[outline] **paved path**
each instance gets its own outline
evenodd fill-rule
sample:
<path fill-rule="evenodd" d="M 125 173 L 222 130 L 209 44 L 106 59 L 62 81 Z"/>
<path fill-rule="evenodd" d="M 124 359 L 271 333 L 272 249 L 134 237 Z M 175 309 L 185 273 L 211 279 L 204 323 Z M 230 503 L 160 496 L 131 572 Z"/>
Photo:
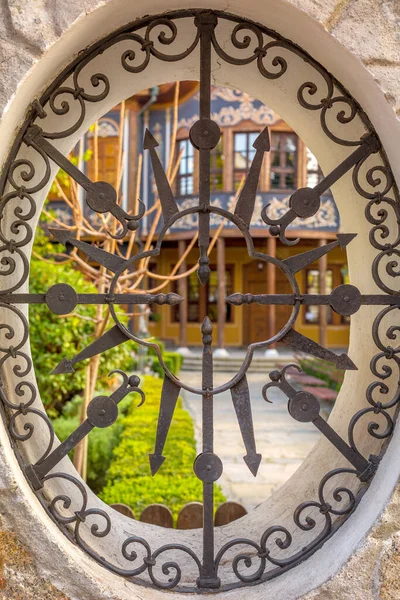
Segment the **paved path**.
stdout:
<path fill-rule="evenodd" d="M 214 446 L 216 454 L 223 460 L 224 472 L 219 482 L 227 498 L 242 503 L 247 510 L 254 508 L 287 480 L 297 469 L 319 438 L 319 433 L 312 424 L 295 422 L 287 412 L 287 398 L 278 390 L 271 390 L 269 397 L 273 400 L 273 404 L 269 404 L 264 401 L 261 394 L 262 387 L 267 381 L 265 374 L 255 373 L 248 375 L 257 447 L 257 451 L 263 456 L 256 479 L 249 471 L 243 460 L 245 452 L 229 390 L 215 397 L 214 406 L 215 441 Z M 201 451 L 201 397 L 184 390 L 184 405 L 194 419 L 198 451 Z M 185 372 L 180 375 L 185 382 L 201 387 L 201 372 Z M 232 374 L 222 373 L 214 373 L 214 385 L 217 386 L 231 378 Z"/>

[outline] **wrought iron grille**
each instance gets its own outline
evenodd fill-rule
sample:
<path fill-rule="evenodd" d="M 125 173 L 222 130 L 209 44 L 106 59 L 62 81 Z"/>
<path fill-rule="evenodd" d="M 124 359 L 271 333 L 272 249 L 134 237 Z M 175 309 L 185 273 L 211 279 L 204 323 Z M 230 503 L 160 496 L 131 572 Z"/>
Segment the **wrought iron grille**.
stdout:
<path fill-rule="evenodd" d="M 333 77 L 300 48 L 265 27 L 222 12 L 192 10 L 143 19 L 119 31 L 82 53 L 31 106 L 10 154 L 1 179 L 0 231 L 2 259 L 0 305 L 4 314 L 11 314 L 22 324 L 22 336 L 4 319 L 1 368 L 11 370 L 18 383 L 11 389 L 1 388 L 3 413 L 16 454 L 36 495 L 62 530 L 89 555 L 106 568 L 137 583 L 182 591 L 225 589 L 261 582 L 276 576 L 304 560 L 326 541 L 355 509 L 376 470 L 394 427 L 399 401 L 399 387 L 386 402 L 374 399 L 377 391 L 381 397 L 391 392 L 385 381 L 400 366 L 399 347 L 388 345 L 379 328 L 388 312 L 400 309 L 400 295 L 394 283 L 398 273 L 400 235 L 389 230 L 389 212 L 400 218 L 398 192 L 377 135 L 361 108 Z M 26 348 L 30 327 L 22 305 L 43 302 L 54 314 L 67 315 L 79 304 L 108 304 L 115 325 L 76 356 L 63 358 L 52 374 L 73 373 L 75 363 L 131 340 L 154 348 L 165 373 L 154 453 L 149 456 L 151 473 L 155 476 L 166 458 L 163 452 L 176 403 L 182 388 L 198 395 L 202 405 L 203 430 L 202 451 L 194 463 L 194 473 L 203 483 L 203 551 L 201 556 L 185 544 L 167 544 L 155 549 L 142 537 L 127 534 L 121 542 L 118 559 L 112 560 L 96 549 L 96 541 L 108 537 L 113 527 L 113 512 L 91 506 L 91 498 L 80 478 L 59 469 L 61 460 L 95 427 L 109 427 L 118 416 L 118 403 L 130 392 L 140 393 L 138 378 L 121 372 L 123 383 L 112 395 L 94 397 L 88 407 L 86 420 L 60 445 L 55 445 L 51 422 L 37 403 L 37 389 L 29 376 L 33 366 Z M 156 151 L 157 140 L 146 130 L 144 149 L 149 153 L 165 223 L 153 250 L 138 252 L 130 261 L 73 237 L 68 230 L 54 229 L 51 233 L 60 244 L 76 247 L 90 259 L 115 274 L 107 294 L 79 294 L 69 285 L 58 283 L 42 295 L 22 291 L 29 274 L 28 256 L 37 209 L 35 194 L 49 185 L 53 164 L 63 168 L 85 190 L 87 207 L 99 214 L 111 213 L 119 223 L 118 239 L 138 228 L 144 209 L 132 217 L 117 204 L 115 191 L 109 183 L 91 181 L 56 148 L 55 141 L 73 135 L 84 123 L 87 104 L 103 101 L 111 91 L 108 76 L 97 70 L 90 78 L 90 92 L 81 81 L 82 73 L 97 57 L 123 41 L 133 46 L 121 54 L 121 68 L 137 76 L 153 61 L 180 61 L 198 50 L 200 58 L 200 117 L 190 130 L 190 141 L 200 154 L 199 205 L 185 210 L 179 208 Z M 365 217 L 371 225 L 369 242 L 377 251 L 371 276 L 382 293 L 366 294 L 352 285 L 342 285 L 325 295 L 301 294 L 294 274 L 338 246 L 345 249 L 355 236 L 343 233 L 325 246 L 280 260 L 255 250 L 250 228 L 263 156 L 270 148 L 267 127 L 254 142 L 255 156 L 233 213 L 210 204 L 210 153 L 220 139 L 220 129 L 210 116 L 211 57 L 217 56 L 220 64 L 255 65 L 261 77 L 271 80 L 290 76 L 290 56 L 300 57 L 313 69 L 320 84 L 308 80 L 298 87 L 296 100 L 305 111 L 317 111 L 323 131 L 333 143 L 348 147 L 348 157 L 313 188 L 301 188 L 292 194 L 288 211 L 278 221 L 270 218 L 267 205 L 261 213 L 267 229 L 287 246 L 299 242 L 286 238 L 286 229 L 293 220 L 311 217 L 319 212 L 321 195 L 350 171 L 355 189 L 365 201 Z M 344 439 L 321 417 L 319 401 L 310 393 L 295 390 L 286 378 L 288 367 L 270 373 L 262 392 L 266 401 L 271 387 L 277 387 L 287 396 L 289 413 L 295 421 L 311 422 L 343 456 L 343 467 L 328 471 L 320 482 L 316 498 L 307 499 L 293 510 L 292 529 L 278 523 L 265 529 L 259 539 L 236 538 L 216 549 L 213 525 L 213 489 L 224 468 L 213 447 L 213 401 L 218 394 L 229 389 L 246 449 L 244 462 L 255 477 L 262 457 L 256 447 L 247 374 L 255 349 L 281 341 L 292 348 L 329 361 L 344 370 L 358 369 L 347 354 L 337 355 L 295 331 L 294 325 L 302 305 L 328 305 L 340 315 L 351 316 L 363 305 L 383 306 L 374 323 L 372 335 L 378 350 L 370 365 L 376 380 L 366 388 L 366 407 L 355 413 L 348 426 L 348 439 Z M 292 294 L 233 294 L 225 300 L 237 306 L 250 303 L 288 305 L 293 309 L 287 324 L 269 340 L 249 346 L 242 366 L 233 379 L 216 388 L 213 383 L 212 324 L 206 317 L 201 327 L 203 347 L 202 387 L 197 389 L 174 376 L 163 361 L 159 347 L 134 336 L 120 320 L 115 307 L 120 304 L 178 303 L 183 299 L 175 294 L 116 294 L 118 278 L 144 258 L 160 255 L 164 237 L 173 224 L 186 214 L 198 214 L 199 244 L 198 279 L 205 286 L 209 277 L 210 214 L 216 214 L 232 222 L 245 238 L 249 257 L 275 265 L 287 276 Z M 377 454 L 360 451 L 353 431 L 362 418 L 380 416 L 387 422 L 384 428 L 367 418 L 370 439 L 383 441 Z M 75 122 L 66 129 L 46 131 L 40 125 L 47 115 L 66 116 L 77 102 L 80 110 Z M 191 19 L 196 33 L 187 49 L 176 54 L 167 52 L 178 37 L 181 19 Z M 48 430 L 48 448 L 34 463 L 26 461 L 23 446 Z M 359 118 L 365 132 L 357 139 L 342 138 L 332 129 L 332 115 L 343 127 Z M 231 43 L 236 52 L 230 55 L 217 40 L 220 22 L 232 25 Z M 187 582 L 178 558 L 183 552 L 194 562 L 198 579 Z M 67 482 L 74 494 L 46 492 L 46 483 L 56 480 Z M 44 167 L 39 174 L 31 160 L 18 154 L 22 147 L 41 157 Z M 300 532 L 308 537 L 301 550 L 291 551 L 294 537 Z M 350 475 L 359 482 L 355 491 L 342 483 L 341 478 Z M 222 563 L 227 563 L 232 576 L 226 583 L 220 578 Z M 396 341 L 396 326 L 386 332 L 387 339 Z M 79 508 L 71 509 L 79 496 Z"/>

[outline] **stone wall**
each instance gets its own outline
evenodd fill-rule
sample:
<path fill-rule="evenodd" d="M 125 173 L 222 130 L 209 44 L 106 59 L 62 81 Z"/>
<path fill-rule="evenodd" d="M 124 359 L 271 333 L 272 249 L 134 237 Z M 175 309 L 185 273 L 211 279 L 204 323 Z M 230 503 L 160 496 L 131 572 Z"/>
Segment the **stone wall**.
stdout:
<path fill-rule="evenodd" d="M 400 3 L 395 0 L 291 0 L 287 2 L 305 12 L 335 38 L 361 62 L 372 76 L 396 116 L 400 120 Z M 33 67 L 74 22 L 102 6 L 112 4 L 116 0 L 0 0 L 0 112 L 5 113 L 19 85 Z M 394 495 L 381 518 L 353 556 L 335 577 L 303 598 L 309 600 L 399 600 L 400 594 L 400 489 Z M 51 569 L 51 556 L 48 556 L 47 575 L 43 579 L 35 564 L 42 564 L 31 547 L 25 548 L 19 540 L 20 533 L 9 528 L 12 521 L 8 518 L 7 502 L 13 495 L 1 485 L 0 506 L 4 525 L 0 532 L 0 599 L 65 600 L 69 597 L 81 599 L 87 595 L 69 591 L 68 584 L 48 580 Z M 231 2 L 227 0 L 226 5 L 227 11 Z M 28 523 L 22 523 L 22 527 L 29 527 Z"/>
<path fill-rule="evenodd" d="M 386 99 L 400 119 L 400 96 L 399 92 L 400 70 L 400 3 L 396 0 L 383 0 L 379 3 L 375 0 L 288 0 L 294 5 L 315 19 L 345 47 L 361 60 L 385 94 Z M 0 111 L 2 112 L 15 91 L 18 84 L 34 64 L 71 24 L 102 5 L 112 3 L 112 0 L 25 0 L 0 0 Z"/>
<path fill-rule="evenodd" d="M 8 529 L 2 529 L 0 525 L 0 600 L 69 600 L 67 596 L 60 591 L 47 579 L 40 576 L 36 567 L 34 559 L 19 540 L 15 532 Z"/>
<path fill-rule="evenodd" d="M 333 578 L 317 590 L 302 598 L 309 600 L 398 600 L 400 596 L 400 488 L 394 494 L 388 506 L 380 520 L 372 530 L 365 541 L 341 571 Z"/>

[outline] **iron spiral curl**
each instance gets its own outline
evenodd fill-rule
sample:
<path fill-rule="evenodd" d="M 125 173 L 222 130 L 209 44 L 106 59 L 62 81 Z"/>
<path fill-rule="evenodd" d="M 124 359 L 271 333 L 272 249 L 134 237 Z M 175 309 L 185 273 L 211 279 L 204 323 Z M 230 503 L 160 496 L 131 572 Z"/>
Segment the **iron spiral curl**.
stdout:
<path fill-rule="evenodd" d="M 88 103 L 97 103 L 106 99 L 110 92 L 110 78 L 98 68 L 91 72 L 91 63 L 115 44 L 132 44 L 120 54 L 120 67 L 134 76 L 144 71 L 152 59 L 176 63 L 194 52 L 200 41 L 198 29 L 188 47 L 179 53 L 168 52 L 179 37 L 179 19 L 194 19 L 205 11 L 190 10 L 144 19 L 117 32 L 83 52 L 55 81 L 39 100 L 34 101 L 21 132 L 36 124 L 45 124 L 47 115 L 63 118 L 77 112 L 73 123 L 56 131 L 42 131 L 42 137 L 55 140 L 66 138 L 76 133 L 85 121 Z M 356 488 L 359 483 L 357 470 L 340 468 L 329 471 L 321 480 L 315 499 L 305 501 L 294 509 L 290 525 L 277 524 L 266 528 L 258 541 L 242 538 L 231 540 L 220 548 L 215 557 L 215 567 L 221 571 L 228 552 L 240 548 L 229 564 L 237 582 L 226 584 L 223 589 L 264 581 L 298 564 L 323 544 L 355 509 L 361 495 L 342 482 L 335 484 L 336 478 L 354 478 Z M 235 66 L 254 65 L 264 79 L 273 80 L 290 76 L 292 56 L 304 60 L 316 77 L 302 83 L 296 91 L 296 100 L 305 111 L 318 111 L 321 129 L 333 143 L 348 147 L 361 145 L 364 139 L 347 139 L 332 129 L 332 124 L 346 126 L 359 119 L 366 130 L 373 132 L 373 127 L 357 103 L 330 74 L 301 49 L 271 30 L 225 13 L 213 11 L 217 19 L 234 23 L 229 39 L 236 52 L 230 53 L 218 42 L 218 28 L 211 33 L 211 45 L 219 59 Z M 89 555 L 109 570 L 134 581 L 146 572 L 147 578 L 138 582 L 159 588 L 195 591 L 195 586 L 182 586 L 183 568 L 177 561 L 162 556 L 170 552 L 182 552 L 192 559 L 199 574 L 202 566 L 197 554 L 191 548 L 178 544 L 166 544 L 153 551 L 145 539 L 130 534 L 120 543 L 119 556 L 128 563 L 138 563 L 130 568 L 123 568 L 109 560 L 96 550 L 96 541 L 107 538 L 112 529 L 112 516 L 104 510 L 89 506 L 89 497 L 83 482 L 69 473 L 52 472 L 44 478 L 44 484 L 59 479 L 74 487 L 78 500 L 63 492 L 49 497 L 41 490 L 36 492 L 58 525 Z M 21 134 L 10 153 L 2 183 L 0 206 L 0 278 L 4 279 L 14 274 L 21 262 L 19 279 L 2 288 L 0 298 L 21 288 L 27 279 L 29 271 L 27 254 L 33 235 L 31 224 L 37 213 L 35 194 L 44 189 L 50 180 L 51 168 L 47 155 L 36 145 L 31 144 L 41 161 L 40 171 L 29 158 L 20 158 Z M 353 187 L 366 201 L 365 216 L 371 227 L 369 241 L 378 252 L 371 270 L 375 283 L 386 294 L 399 294 L 394 284 L 400 273 L 400 229 L 393 233 L 390 218 L 392 214 L 399 220 L 400 210 L 397 190 L 385 155 L 376 149 L 369 160 L 377 159 L 375 165 L 362 160 L 353 169 Z M 5 322 L 0 328 L 2 333 L 0 369 L 10 368 L 17 381 L 13 389 L 0 388 L 0 394 L 6 414 L 10 438 L 21 447 L 43 431 L 36 419 L 42 420 L 50 435 L 38 464 L 48 457 L 54 445 L 54 430 L 44 410 L 37 408 L 37 390 L 30 377 L 33 367 L 27 350 L 29 325 L 23 313 L 12 304 L 0 303 L 1 310 L 11 310 L 22 323 L 23 339 L 16 341 L 14 328 Z M 400 398 L 399 388 L 391 395 L 387 380 L 400 368 L 400 348 L 390 344 L 396 341 L 399 327 L 388 327 L 383 340 L 381 329 L 384 317 L 399 307 L 383 308 L 376 318 L 373 327 L 373 337 L 379 351 L 371 360 L 371 372 L 377 378 L 366 390 L 367 406 L 355 414 L 349 423 L 348 436 L 351 448 L 360 455 L 354 433 L 356 425 L 365 419 L 368 434 L 376 440 L 388 440 L 392 433 Z M 214 212 L 232 221 L 244 234 L 250 255 L 265 261 L 265 255 L 257 254 L 242 223 L 233 215 L 214 208 Z M 246 358 L 242 372 L 219 390 L 231 389 L 246 373 L 252 358 L 253 348 Z M 146 256 L 154 256 L 160 251 L 162 240 L 173 220 L 160 233 L 155 250 L 148 252 Z M 301 550 L 289 550 L 297 547 L 298 533 L 311 536 Z M 382 269 L 386 260 L 384 269 L 392 284 L 383 280 Z M 373 419 L 373 415 L 382 415 L 383 424 Z M 91 519 L 96 520 L 87 528 L 83 526 Z M 162 578 L 155 572 L 157 567 L 161 568 Z M 27 206 L 23 209 L 18 202 L 23 200 Z M 71 510 L 77 501 L 77 510 Z M 87 542 L 90 534 L 93 544 Z"/>

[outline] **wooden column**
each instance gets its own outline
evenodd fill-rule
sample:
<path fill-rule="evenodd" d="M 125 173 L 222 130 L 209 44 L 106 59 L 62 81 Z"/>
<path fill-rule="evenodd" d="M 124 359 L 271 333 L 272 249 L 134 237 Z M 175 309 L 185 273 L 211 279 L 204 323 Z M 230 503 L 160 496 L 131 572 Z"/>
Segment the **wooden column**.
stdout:
<path fill-rule="evenodd" d="M 128 210 L 133 210 L 135 215 L 138 210 L 138 199 L 136 198 L 137 176 L 138 156 L 141 151 L 142 153 L 142 140 L 138 141 L 139 133 L 138 113 L 139 105 L 134 101 L 130 101 L 127 108 L 129 123 L 129 164 L 128 185 L 129 193 L 127 201 Z"/>
<path fill-rule="evenodd" d="M 225 339 L 224 332 L 225 334 L 226 310 L 226 292 L 225 269 L 225 240 L 220 236 L 217 241 L 217 306 L 218 310 L 217 323 L 217 345 L 218 349 L 224 349 Z"/>
<path fill-rule="evenodd" d="M 276 294 L 276 268 L 273 264 L 268 262 L 267 265 L 267 294 Z M 270 338 L 277 333 L 276 328 L 276 305 L 268 305 L 268 338 Z M 276 238 L 272 236 L 267 238 L 267 254 L 275 259 L 276 256 Z M 273 344 L 268 347 L 271 348 L 275 348 L 277 344 Z"/>
<path fill-rule="evenodd" d="M 327 345 L 327 306 L 319 306 L 319 342 L 321 346 L 326 347 Z M 327 262 L 327 253 L 320 258 L 318 262 L 319 270 L 319 292 L 321 295 L 326 294 L 326 284 Z M 327 243 L 327 239 L 319 239 L 319 246 L 323 246 Z"/>
<path fill-rule="evenodd" d="M 188 310 L 188 282 L 187 277 L 178 280 L 178 294 L 184 298 L 179 305 L 179 348 L 187 348 L 187 332 Z M 178 240 L 178 251 L 179 259 L 182 257 L 186 249 L 186 240 Z M 183 262 L 179 269 L 179 273 L 184 273 L 187 269 L 186 261 Z"/>

